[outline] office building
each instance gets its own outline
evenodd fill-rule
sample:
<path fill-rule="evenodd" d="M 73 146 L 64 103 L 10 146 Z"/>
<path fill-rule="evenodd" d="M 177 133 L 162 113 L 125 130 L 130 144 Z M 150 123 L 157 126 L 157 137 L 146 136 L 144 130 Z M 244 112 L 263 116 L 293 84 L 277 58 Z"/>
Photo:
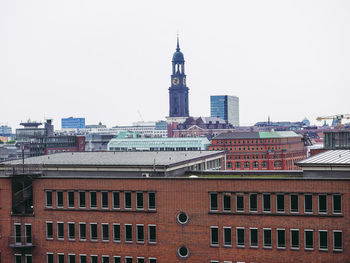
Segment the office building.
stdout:
<path fill-rule="evenodd" d="M 229 123 L 236 127 L 239 126 L 239 98 L 235 96 L 221 95 L 223 96 L 211 96 L 210 99 L 210 107 L 211 117 L 218 117 L 223 119 Z"/>
<path fill-rule="evenodd" d="M 4 125 L 1 125 L 0 128 L 0 136 L 8 137 L 12 136 L 12 128 L 8 126 Z"/>
<path fill-rule="evenodd" d="M 281 131 L 277 132 L 243 132 L 223 133 L 213 138 L 212 145 L 208 148 L 211 150 L 223 150 L 227 151 L 226 158 L 226 169 L 231 170 L 294 170 L 299 168 L 294 163 L 300 160 L 306 158 L 306 148 L 304 144 L 304 137 L 301 135 L 291 131 Z"/>
<path fill-rule="evenodd" d="M 62 118 L 61 121 L 61 128 L 64 129 L 84 129 L 85 127 L 85 118 L 76 118 L 70 117 L 68 118 Z"/>

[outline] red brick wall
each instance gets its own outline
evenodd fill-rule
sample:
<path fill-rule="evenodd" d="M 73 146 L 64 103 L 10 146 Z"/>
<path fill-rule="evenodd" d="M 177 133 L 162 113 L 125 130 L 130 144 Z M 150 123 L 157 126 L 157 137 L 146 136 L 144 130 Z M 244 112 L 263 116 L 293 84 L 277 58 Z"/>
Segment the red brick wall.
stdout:
<path fill-rule="evenodd" d="M 101 263 L 101 255 L 109 255 L 112 263 L 112 256 L 122 256 L 122 263 L 125 256 L 132 256 L 135 263 L 138 256 L 157 258 L 157 262 L 183 262 L 176 254 L 177 248 L 184 244 L 191 251 L 187 262 L 211 262 L 209 260 L 253 262 L 349 262 L 350 254 L 350 216 L 349 212 L 350 202 L 350 180 L 259 179 L 135 179 L 56 179 L 43 178 L 34 180 L 34 217 L 10 217 L 9 179 L 1 179 L 0 191 L 1 239 L 2 262 L 13 262 L 13 250 L 7 247 L 7 237 L 13 221 L 33 224 L 33 230 L 36 247 L 33 251 L 33 262 L 45 262 L 45 252 L 53 252 L 56 261 L 57 253 L 76 253 L 78 259 L 78 254 L 97 254 Z M 126 212 L 123 208 L 123 195 L 121 195 L 121 211 L 108 211 L 85 209 L 55 209 L 55 194 L 53 199 L 54 209 L 45 209 L 45 190 L 104 190 L 156 191 L 157 212 Z M 282 193 L 300 193 L 299 203 L 300 211 L 303 211 L 302 193 L 338 193 L 342 194 L 343 212 L 342 216 L 332 216 L 331 211 L 331 195 L 328 196 L 328 216 L 318 216 L 316 195 L 314 195 L 314 215 L 306 215 L 302 212 L 298 215 L 289 215 L 289 196 L 286 195 L 286 215 L 275 215 L 275 192 Z M 316 235 L 319 229 L 331 231 L 343 230 L 343 252 L 332 252 L 332 236 L 329 234 L 329 249 L 326 253 L 318 251 L 318 239 Z M 246 231 L 246 248 L 236 248 L 235 227 L 257 227 L 259 231 L 259 249 L 248 248 L 249 237 Z M 229 213 L 222 213 L 221 192 L 228 192 L 232 194 L 232 204 L 235 209 L 234 197 L 235 193 L 245 193 L 245 214 Z M 157 224 L 157 245 L 150 245 L 147 241 L 141 245 L 135 242 L 135 224 Z M 98 243 L 89 241 L 89 227 L 87 231 L 87 242 L 78 241 L 78 222 L 98 222 Z M 303 229 L 315 229 L 315 250 L 305 251 L 303 245 Z M 287 246 L 285 250 L 276 249 L 276 228 L 285 228 L 287 232 Z M 292 228 L 300 229 L 300 250 L 290 250 L 289 231 Z M 262 193 L 272 193 L 272 214 L 265 214 L 261 212 Z M 262 249 L 262 228 L 272 228 L 272 249 Z M 219 192 L 219 213 L 213 213 L 209 211 L 209 192 Z M 222 226 L 232 226 L 232 248 L 223 247 Z M 249 206 L 247 197 L 249 193 L 258 193 L 258 213 L 250 213 L 246 210 Z M 219 247 L 210 247 L 209 226 L 219 226 Z M 112 240 L 112 223 L 120 223 L 122 227 L 122 242 L 115 245 Z M 124 223 L 133 224 L 134 240 L 132 244 L 124 244 Z M 110 241 L 106 243 L 101 242 L 101 223 L 110 223 Z M 76 241 L 67 241 L 67 222 L 76 222 Z M 45 221 L 54 221 L 54 241 L 46 241 Z M 65 221 L 65 241 L 57 241 L 56 221 Z M 189 215 L 189 224 L 181 225 L 176 222 L 176 216 L 181 210 Z M 135 211 L 136 192 L 132 192 L 132 206 Z M 75 205 L 78 206 L 78 193 L 75 192 Z M 67 207 L 67 194 L 64 194 L 64 203 Z M 89 199 L 87 194 L 86 204 L 89 208 Z M 110 208 L 112 196 L 109 192 Z M 96 203 L 101 204 L 99 197 Z M 145 197 L 145 208 L 148 201 Z"/>

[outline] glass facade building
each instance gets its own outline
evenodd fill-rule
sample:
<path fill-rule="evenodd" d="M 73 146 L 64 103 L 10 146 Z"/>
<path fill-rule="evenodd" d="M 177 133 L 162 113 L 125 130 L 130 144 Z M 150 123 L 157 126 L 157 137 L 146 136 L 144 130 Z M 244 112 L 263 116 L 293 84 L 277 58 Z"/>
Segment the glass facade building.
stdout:
<path fill-rule="evenodd" d="M 61 121 L 61 128 L 64 129 L 84 129 L 85 127 L 85 118 L 76 118 L 70 117 L 68 118 L 62 118 Z"/>
<path fill-rule="evenodd" d="M 211 96 L 210 99 L 210 103 L 211 107 L 210 109 L 211 113 L 211 117 L 218 117 L 225 120 L 226 121 L 234 126 L 239 126 L 239 98 L 235 96 L 221 95 L 217 95 L 219 96 Z"/>

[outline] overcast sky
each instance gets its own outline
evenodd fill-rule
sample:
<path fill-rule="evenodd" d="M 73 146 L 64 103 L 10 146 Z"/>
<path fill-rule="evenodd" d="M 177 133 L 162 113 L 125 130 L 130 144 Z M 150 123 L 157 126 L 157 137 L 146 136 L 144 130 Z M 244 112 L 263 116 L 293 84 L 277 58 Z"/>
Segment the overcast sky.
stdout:
<path fill-rule="evenodd" d="M 187 83 L 190 89 L 189 98 L 190 116 L 210 116 L 210 95 L 234 95 L 240 98 L 240 124 L 246 125 L 265 120 L 270 116 L 272 121 L 299 121 L 306 117 L 313 123 L 322 124 L 314 119 L 318 116 L 350 112 L 350 0 L 309 1 L 264 1 L 260 0 L 236 1 L 166 1 L 68 0 L 52 1 L 24 0 L 20 1 L 2 0 L 0 4 L 0 124 L 7 124 L 15 128 L 21 120 L 53 118 L 55 126 L 59 130 L 61 117 L 86 117 L 86 124 L 94 124 L 100 121 L 109 126 L 127 124 L 141 120 L 140 114 L 145 121 L 165 119 L 169 112 L 168 106 L 172 55 L 176 47 L 176 33 L 180 33 L 180 44 L 186 63 Z"/>

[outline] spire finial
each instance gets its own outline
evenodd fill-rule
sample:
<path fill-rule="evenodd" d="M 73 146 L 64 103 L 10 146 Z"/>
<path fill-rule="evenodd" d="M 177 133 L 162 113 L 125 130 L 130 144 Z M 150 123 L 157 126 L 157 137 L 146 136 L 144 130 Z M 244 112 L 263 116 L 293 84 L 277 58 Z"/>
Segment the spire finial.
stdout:
<path fill-rule="evenodd" d="M 179 42 L 179 34 L 177 31 L 177 46 L 176 51 L 179 52 L 180 51 Z"/>

